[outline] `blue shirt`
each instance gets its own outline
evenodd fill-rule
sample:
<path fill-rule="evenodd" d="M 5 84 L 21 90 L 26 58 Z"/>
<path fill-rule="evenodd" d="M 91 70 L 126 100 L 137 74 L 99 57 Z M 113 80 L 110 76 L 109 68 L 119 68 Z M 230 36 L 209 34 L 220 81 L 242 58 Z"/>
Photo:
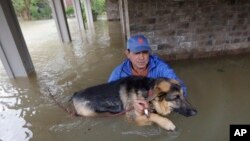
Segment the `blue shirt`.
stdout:
<path fill-rule="evenodd" d="M 181 85 L 185 96 L 187 96 L 187 89 L 185 85 L 182 80 L 178 78 L 173 69 L 166 63 L 158 57 L 155 55 L 150 55 L 149 60 L 148 72 L 147 77 L 154 78 L 164 77 L 172 79 L 174 79 L 180 82 Z M 128 58 L 125 61 L 114 69 L 109 78 L 108 82 L 114 81 L 124 77 L 130 76 L 132 75 L 131 64 L 131 63 Z"/>

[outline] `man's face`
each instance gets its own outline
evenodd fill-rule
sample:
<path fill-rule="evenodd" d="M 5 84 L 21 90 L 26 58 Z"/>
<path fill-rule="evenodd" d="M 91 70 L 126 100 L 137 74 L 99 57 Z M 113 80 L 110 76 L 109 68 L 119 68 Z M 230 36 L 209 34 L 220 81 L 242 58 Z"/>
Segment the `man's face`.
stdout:
<path fill-rule="evenodd" d="M 149 61 L 149 53 L 148 51 L 144 51 L 136 53 L 134 53 L 130 51 L 127 50 L 125 53 L 130 60 L 133 66 L 133 68 L 138 70 L 139 69 L 146 69 L 147 66 Z"/>

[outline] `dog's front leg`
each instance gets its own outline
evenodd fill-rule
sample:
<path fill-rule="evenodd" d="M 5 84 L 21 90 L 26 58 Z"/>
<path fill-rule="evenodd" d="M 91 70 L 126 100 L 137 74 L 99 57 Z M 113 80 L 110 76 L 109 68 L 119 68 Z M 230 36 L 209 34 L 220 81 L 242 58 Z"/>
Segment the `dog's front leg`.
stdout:
<path fill-rule="evenodd" d="M 176 127 L 175 126 L 170 120 L 157 114 L 151 113 L 149 117 L 148 117 L 144 115 L 139 115 L 137 112 L 135 119 L 134 119 L 137 125 L 142 126 L 147 125 L 151 125 L 153 121 L 153 123 L 155 123 L 161 127 L 167 130 L 175 130 Z"/>
<path fill-rule="evenodd" d="M 172 121 L 171 121 L 168 119 L 157 114 L 151 113 L 149 117 L 149 120 L 157 124 L 161 127 L 167 130 L 175 130 L 176 127 L 175 126 Z"/>
<path fill-rule="evenodd" d="M 152 123 L 153 122 L 148 119 L 150 118 L 148 118 L 144 115 L 136 115 L 135 120 L 136 124 L 140 126 L 151 125 Z"/>

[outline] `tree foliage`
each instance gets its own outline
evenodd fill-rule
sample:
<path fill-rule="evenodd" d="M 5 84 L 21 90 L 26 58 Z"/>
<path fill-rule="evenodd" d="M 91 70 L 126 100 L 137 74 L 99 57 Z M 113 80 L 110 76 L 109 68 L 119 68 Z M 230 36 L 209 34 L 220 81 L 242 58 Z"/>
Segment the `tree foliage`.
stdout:
<path fill-rule="evenodd" d="M 92 0 L 91 2 L 92 10 L 96 12 L 97 14 L 98 12 L 98 15 L 104 14 L 103 13 L 105 10 L 105 0 Z"/>
<path fill-rule="evenodd" d="M 74 7 L 72 6 L 68 6 L 65 11 L 67 17 L 71 17 L 74 16 Z"/>
<path fill-rule="evenodd" d="M 93 20 L 97 20 L 97 16 L 100 15 L 102 15 L 105 11 L 105 0 L 92 0 L 91 3 L 91 7 L 93 16 Z"/>
<path fill-rule="evenodd" d="M 48 0 L 12 0 L 13 5 L 16 12 L 17 16 L 22 18 L 24 20 L 29 20 L 44 19 L 51 18 L 51 9 L 50 9 Z"/>
<path fill-rule="evenodd" d="M 17 16 L 20 17 L 25 20 L 29 20 L 46 19 L 51 18 L 51 11 L 48 0 L 12 0 L 13 5 L 15 9 Z M 105 0 L 91 0 L 92 12 L 94 20 L 96 20 L 97 15 L 100 15 L 104 13 L 106 8 L 105 5 Z M 74 11 L 73 7 L 70 7 L 66 9 L 66 13 L 68 17 L 69 16 L 73 15 Z M 84 17 L 82 18 L 86 19 L 86 16 L 84 12 L 84 7 L 82 4 L 83 13 Z"/>

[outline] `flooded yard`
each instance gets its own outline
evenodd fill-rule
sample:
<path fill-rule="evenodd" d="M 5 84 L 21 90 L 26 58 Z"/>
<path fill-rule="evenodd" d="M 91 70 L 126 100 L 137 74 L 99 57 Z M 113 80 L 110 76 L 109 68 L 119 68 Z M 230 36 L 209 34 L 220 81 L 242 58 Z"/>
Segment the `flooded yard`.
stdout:
<path fill-rule="evenodd" d="M 147 141 L 151 140 L 158 141 L 229 141 L 229 124 L 250 124 L 250 82 L 250 54 L 234 56 L 220 57 L 209 59 L 174 61 L 170 63 L 180 78 L 184 81 L 188 88 L 188 97 L 190 101 L 198 110 L 198 116 L 187 118 L 177 114 L 172 114 L 169 118 L 175 123 L 178 128 L 176 132 L 168 132 L 154 125 L 150 126 L 138 127 L 125 121 L 124 117 L 98 118 L 87 118 L 71 117 L 56 105 L 49 95 L 48 88 L 55 96 L 55 98 L 66 106 L 69 105 L 68 101 L 74 92 L 84 88 L 106 82 L 113 68 L 117 65 L 125 58 L 119 22 L 110 22 L 100 21 L 95 23 L 95 34 L 91 35 L 87 33 L 78 31 L 77 26 L 74 20 L 69 21 L 73 42 L 68 44 L 61 44 L 56 29 L 53 19 L 48 21 L 26 22 L 21 23 L 21 27 L 37 73 L 27 78 L 9 79 L 1 63 L 0 66 L 0 141 L 26 141 L 30 140 L 39 141 L 83 141 L 113 140 L 126 141 Z"/>

